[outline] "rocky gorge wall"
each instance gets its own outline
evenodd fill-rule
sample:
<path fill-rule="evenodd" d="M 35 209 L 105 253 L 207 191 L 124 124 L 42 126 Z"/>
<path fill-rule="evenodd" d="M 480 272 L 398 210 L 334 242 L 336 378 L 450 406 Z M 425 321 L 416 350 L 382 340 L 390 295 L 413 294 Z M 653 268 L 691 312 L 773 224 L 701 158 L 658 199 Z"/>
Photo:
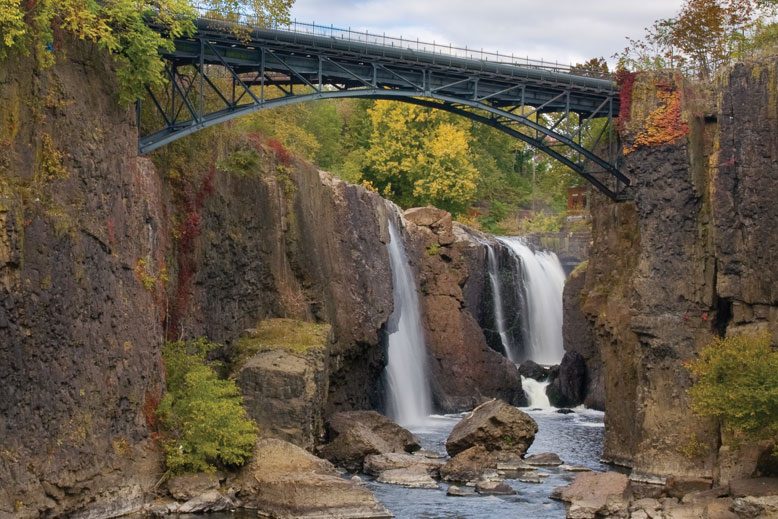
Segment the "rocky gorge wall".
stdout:
<path fill-rule="evenodd" d="M 76 42 L 67 42 L 68 53 L 53 68 L 38 70 L 26 58 L 4 63 L 0 71 L 0 142 L 9 152 L 0 159 L 0 395 L 0 517 L 73 516 L 108 517 L 139 508 L 163 472 L 156 437 L 156 407 L 162 395 L 165 377 L 159 353 L 165 340 L 205 336 L 226 345 L 220 353 L 228 363 L 240 353 L 240 338 L 269 318 L 282 317 L 332 326 L 310 366 L 290 358 L 305 402 L 295 401 L 294 416 L 306 416 L 310 426 L 283 434 L 309 448 L 320 436 L 323 418 L 337 410 L 382 408 L 385 326 L 393 307 L 386 221 L 395 208 L 373 192 L 340 181 L 264 143 L 253 143 L 259 160 L 255 168 L 240 172 L 224 170 L 205 136 L 206 154 L 160 153 L 152 160 L 138 156 L 134 111 L 116 106 L 112 66 L 102 53 Z M 439 212 L 432 222 L 419 217 L 424 211 L 404 217 L 406 247 L 420 284 L 436 405 L 440 411 L 463 411 L 495 395 L 517 404 L 524 398 L 516 368 L 488 346 L 475 317 L 483 296 L 486 247 L 468 230 L 451 224 L 450 216 Z M 278 354 L 266 353 L 267 361 L 253 363 L 243 385 L 250 387 L 276 369 Z M 272 415 L 279 408 L 255 404 L 257 416 Z"/>
<path fill-rule="evenodd" d="M 593 204 L 593 244 L 584 282 L 567 285 L 566 301 L 578 302 L 591 328 L 566 338 L 566 344 L 591 332 L 595 351 L 583 339 L 581 349 L 589 352 L 590 375 L 603 380 L 606 414 L 605 458 L 634 467 L 634 475 L 699 477 L 725 484 L 734 476 L 750 476 L 755 467 L 722 436 L 715 422 L 692 415 L 686 391 L 693 382 L 684 364 L 715 336 L 767 328 L 778 339 L 778 302 L 775 291 L 778 238 L 774 229 L 778 210 L 773 202 L 778 186 L 778 63 L 774 60 L 759 64 L 739 64 L 720 77 L 710 96 L 672 76 L 638 76 L 632 91 L 632 109 L 623 132 L 628 152 L 624 168 L 634 183 L 635 201 L 616 205 L 600 198 Z"/>

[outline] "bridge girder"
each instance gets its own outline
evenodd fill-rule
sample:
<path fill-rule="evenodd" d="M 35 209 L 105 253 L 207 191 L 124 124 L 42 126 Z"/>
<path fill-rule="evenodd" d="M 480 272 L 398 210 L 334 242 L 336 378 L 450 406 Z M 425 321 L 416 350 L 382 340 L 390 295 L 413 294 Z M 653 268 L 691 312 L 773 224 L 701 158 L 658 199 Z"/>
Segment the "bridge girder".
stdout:
<path fill-rule="evenodd" d="M 618 170 L 620 155 L 612 122 L 619 109 L 617 92 L 610 81 L 582 77 L 545 70 L 434 54 L 372 44 L 334 40 L 325 37 L 274 30 L 253 29 L 248 37 L 234 34 L 229 23 L 199 20 L 197 37 L 176 40 L 176 50 L 163 53 L 169 84 L 164 91 L 148 91 L 148 100 L 158 119 L 158 127 L 140 136 L 140 153 L 147 153 L 202 129 L 260 110 L 320 99 L 357 98 L 392 99 L 444 110 L 496 128 L 542 151 L 580 174 L 596 188 L 614 200 L 627 199 L 630 180 Z M 596 119 L 606 119 L 597 135 L 587 135 L 588 123 Z M 143 128 L 143 104 L 138 102 L 138 128 Z M 269 97 L 269 87 L 276 87 L 284 94 L 280 97 Z"/>

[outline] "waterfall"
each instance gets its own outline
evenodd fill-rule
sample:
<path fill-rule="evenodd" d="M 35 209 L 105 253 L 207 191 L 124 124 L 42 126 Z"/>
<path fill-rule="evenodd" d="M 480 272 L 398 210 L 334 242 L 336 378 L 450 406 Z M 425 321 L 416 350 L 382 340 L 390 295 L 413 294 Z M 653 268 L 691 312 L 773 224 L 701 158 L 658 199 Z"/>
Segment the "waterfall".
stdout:
<path fill-rule="evenodd" d="M 522 286 L 516 289 L 526 290 L 527 307 L 526 311 L 527 321 L 522 327 L 526 358 L 542 365 L 550 365 L 559 364 L 564 354 L 562 332 L 562 317 L 563 313 L 562 296 L 566 276 L 556 255 L 552 252 L 537 251 L 533 252 L 521 238 L 509 237 L 499 237 L 500 241 L 509 247 L 521 264 Z"/>
<path fill-rule="evenodd" d="M 522 383 L 522 387 L 528 399 L 528 407 L 546 409 L 552 407 L 546 392 L 546 388 L 550 382 L 540 382 L 534 379 L 522 376 L 521 379 Z"/>
<path fill-rule="evenodd" d="M 495 322 L 504 352 L 506 357 L 513 362 L 517 362 L 511 345 L 510 337 L 505 327 L 505 322 L 497 258 L 492 247 L 488 242 L 484 242 L 487 250 L 489 278 L 492 290 L 493 304 Z"/>
<path fill-rule="evenodd" d="M 388 323 L 388 360 L 385 370 L 389 415 L 401 425 L 406 426 L 423 423 L 432 410 L 430 389 L 427 377 L 426 355 L 416 283 L 403 245 L 402 238 L 391 216 L 388 224 L 390 240 L 388 247 L 392 276 L 394 309 Z"/>

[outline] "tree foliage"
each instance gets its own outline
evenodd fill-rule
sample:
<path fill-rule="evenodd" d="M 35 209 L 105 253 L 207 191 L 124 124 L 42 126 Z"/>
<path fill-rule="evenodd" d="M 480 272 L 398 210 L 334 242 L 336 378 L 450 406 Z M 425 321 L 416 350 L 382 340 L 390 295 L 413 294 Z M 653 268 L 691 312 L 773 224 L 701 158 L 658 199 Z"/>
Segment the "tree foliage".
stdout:
<path fill-rule="evenodd" d="M 769 333 L 753 336 L 738 336 L 715 340 L 703 349 L 698 359 L 688 366 L 696 380 L 689 392 L 692 402 L 692 408 L 697 414 L 719 418 L 724 427 L 747 440 L 773 439 L 778 441 L 778 351 L 772 347 Z"/>
<path fill-rule="evenodd" d="M 146 86 L 158 86 L 164 83 L 164 65 L 158 53 L 159 48 L 172 49 L 173 39 L 191 33 L 194 29 L 193 21 L 197 13 L 190 0 L 38 0 L 28 1 L 0 0 L 0 59 L 6 58 L 9 51 L 28 52 L 31 48 L 40 66 L 47 66 L 53 63 L 59 49 L 55 36 L 61 30 L 78 39 L 92 42 L 112 53 L 117 64 L 117 74 L 121 84 L 120 101 L 128 102 L 142 96 Z M 288 20 L 288 11 L 293 0 L 253 0 L 245 2 L 210 0 L 211 7 L 226 13 L 229 9 L 246 8 L 262 21 Z"/>
<path fill-rule="evenodd" d="M 617 56 L 621 67 L 632 69 L 679 68 L 695 72 L 700 78 L 707 78 L 720 63 L 738 55 L 756 45 L 770 45 L 778 41 L 768 36 L 774 32 L 769 19 L 778 4 L 777 0 L 685 0 L 680 11 L 675 17 L 658 20 L 646 30 L 645 38 L 636 40 L 628 38 L 629 46 Z"/>
<path fill-rule="evenodd" d="M 164 447 L 167 467 L 172 473 L 211 471 L 224 467 L 236 467 L 244 464 L 251 457 L 257 434 L 257 427 L 248 417 L 242 405 L 242 398 L 234 381 L 219 379 L 213 368 L 206 363 L 207 354 L 217 346 L 202 339 L 194 341 L 180 341 L 167 344 L 162 352 L 167 376 L 167 392 L 158 409 L 160 421 L 165 431 Z"/>

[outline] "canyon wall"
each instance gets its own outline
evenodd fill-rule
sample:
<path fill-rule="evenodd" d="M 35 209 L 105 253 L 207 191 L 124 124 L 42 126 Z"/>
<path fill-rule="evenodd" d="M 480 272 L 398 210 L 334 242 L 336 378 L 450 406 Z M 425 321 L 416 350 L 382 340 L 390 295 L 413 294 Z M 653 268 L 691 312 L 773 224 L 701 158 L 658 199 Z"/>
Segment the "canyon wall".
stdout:
<path fill-rule="evenodd" d="M 382 373 L 385 362 L 385 325 L 393 308 L 386 221 L 396 208 L 371 191 L 339 181 L 260 139 L 250 142 L 258 163 L 244 171 L 223 168 L 218 128 L 166 147 L 150 159 L 137 156 L 137 131 L 132 107 L 118 107 L 111 63 L 102 52 L 78 42 L 62 42 L 67 51 L 52 68 L 38 69 L 31 58 L 9 59 L 0 69 L 0 141 L 6 151 L 0 159 L 0 392 L 0 517 L 107 517 L 138 509 L 150 496 L 163 471 L 157 440 L 156 408 L 163 393 L 165 376 L 160 354 L 164 341 L 204 336 L 225 345 L 218 353 L 227 364 L 238 354 L 240 336 L 266 318 L 283 317 L 332 325 L 320 366 L 327 383 L 317 383 L 315 424 L 335 410 L 379 408 L 383 405 Z M 519 404 L 523 396 L 515 367 L 488 346 L 474 316 L 485 276 L 485 247 L 444 215 L 445 229 L 405 220 L 404 236 L 423 296 L 435 396 L 439 411 L 463 411 L 495 395 Z"/>
<path fill-rule="evenodd" d="M 568 298 L 577 298 L 589 323 L 604 371 L 606 418 L 605 458 L 633 467 L 635 475 L 702 477 L 726 482 L 734 473 L 752 470 L 739 461 L 714 421 L 695 416 L 690 410 L 687 391 L 693 380 L 684 364 L 715 336 L 768 328 L 778 338 L 778 309 L 775 288 L 778 236 L 774 231 L 777 213 L 773 201 L 778 187 L 778 90 L 777 61 L 764 64 L 739 64 L 722 76 L 711 92 L 669 75 L 639 75 L 630 91 L 631 111 L 621 116 L 626 154 L 624 170 L 633 181 L 634 202 L 616 204 L 598 197 L 593 205 L 593 247 L 583 286 Z"/>

